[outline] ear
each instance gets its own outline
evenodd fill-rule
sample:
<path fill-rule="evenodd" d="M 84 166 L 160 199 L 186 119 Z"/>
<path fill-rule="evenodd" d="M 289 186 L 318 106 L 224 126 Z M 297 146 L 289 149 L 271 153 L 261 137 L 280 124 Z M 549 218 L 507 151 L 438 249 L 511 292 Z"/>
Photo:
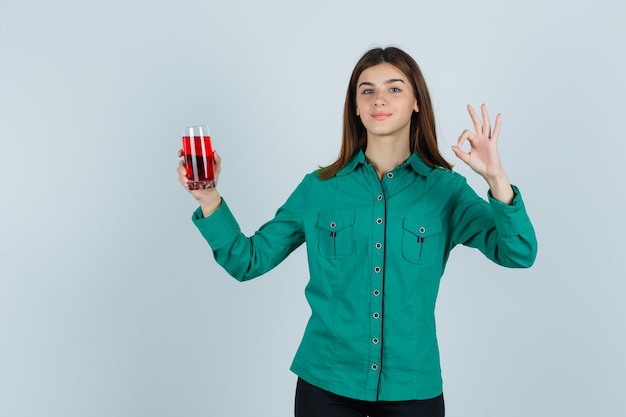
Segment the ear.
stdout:
<path fill-rule="evenodd" d="M 417 103 L 417 101 L 416 101 L 414 106 L 414 110 L 417 114 L 419 111 L 419 107 Z"/>
<path fill-rule="evenodd" d="M 356 115 L 359 116 L 360 116 L 360 112 L 358 108 L 356 110 Z"/>

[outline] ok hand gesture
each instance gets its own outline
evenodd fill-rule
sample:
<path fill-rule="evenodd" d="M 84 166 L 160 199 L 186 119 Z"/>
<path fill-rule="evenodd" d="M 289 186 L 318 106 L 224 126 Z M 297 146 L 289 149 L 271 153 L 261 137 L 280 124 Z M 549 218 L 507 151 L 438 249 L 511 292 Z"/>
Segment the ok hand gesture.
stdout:
<path fill-rule="evenodd" d="M 457 145 L 452 147 L 453 152 L 459 158 L 485 179 L 490 187 L 493 197 L 507 203 L 511 203 L 513 196 L 513 192 L 501 163 L 497 147 L 497 143 L 500 131 L 501 121 L 501 114 L 496 115 L 495 126 L 492 132 L 486 105 L 481 105 L 482 122 L 472 107 L 468 105 L 468 111 L 474 125 L 475 133 L 467 129 L 463 131 L 458 140 Z M 467 140 L 470 144 L 470 149 L 467 153 L 461 148 Z"/>

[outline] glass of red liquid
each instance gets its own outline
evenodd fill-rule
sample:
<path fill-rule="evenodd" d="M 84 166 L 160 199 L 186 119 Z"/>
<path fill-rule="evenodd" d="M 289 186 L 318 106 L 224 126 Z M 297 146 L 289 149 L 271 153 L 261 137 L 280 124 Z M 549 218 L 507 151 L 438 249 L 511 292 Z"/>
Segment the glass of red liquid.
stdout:
<path fill-rule="evenodd" d="M 188 186 L 189 190 L 208 189 L 216 187 L 215 175 L 214 153 L 212 147 L 210 134 L 208 126 L 204 125 L 196 126 L 187 127 L 182 130 L 182 138 L 183 156 L 188 180 Z"/>

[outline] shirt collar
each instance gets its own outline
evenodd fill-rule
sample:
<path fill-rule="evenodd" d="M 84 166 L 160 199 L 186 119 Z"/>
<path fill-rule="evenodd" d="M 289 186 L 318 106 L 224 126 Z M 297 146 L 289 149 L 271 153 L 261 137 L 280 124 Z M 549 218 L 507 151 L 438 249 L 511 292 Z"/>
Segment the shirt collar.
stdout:
<path fill-rule="evenodd" d="M 415 172 L 428 177 L 434 169 L 428 166 L 422 159 L 416 151 L 414 151 L 404 164 L 411 167 Z M 336 175 L 339 176 L 346 175 L 356 169 L 360 165 L 366 165 L 366 159 L 363 151 L 361 148 Z"/>
<path fill-rule="evenodd" d="M 407 161 L 406 164 L 410 165 L 414 170 L 416 172 L 420 174 L 425 176 L 429 176 L 436 168 L 432 168 L 426 164 L 418 153 L 414 151 Z"/>
<path fill-rule="evenodd" d="M 365 154 L 361 148 L 348 162 L 336 175 L 339 176 L 346 175 L 351 172 L 355 170 L 357 166 L 366 164 Z"/>

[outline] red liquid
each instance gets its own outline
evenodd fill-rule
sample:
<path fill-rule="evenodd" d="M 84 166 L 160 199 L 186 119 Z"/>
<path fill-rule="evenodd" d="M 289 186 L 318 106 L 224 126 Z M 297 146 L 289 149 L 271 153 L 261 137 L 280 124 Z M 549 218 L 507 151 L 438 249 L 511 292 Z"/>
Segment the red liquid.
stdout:
<path fill-rule="evenodd" d="M 198 136 L 193 137 L 193 142 L 189 136 L 183 136 L 182 140 L 183 146 L 183 155 L 185 163 L 187 178 L 190 180 L 189 185 L 189 189 L 196 189 L 213 188 L 215 185 L 215 174 L 214 157 L 211 143 L 210 136 L 206 136 L 202 137 Z"/>

